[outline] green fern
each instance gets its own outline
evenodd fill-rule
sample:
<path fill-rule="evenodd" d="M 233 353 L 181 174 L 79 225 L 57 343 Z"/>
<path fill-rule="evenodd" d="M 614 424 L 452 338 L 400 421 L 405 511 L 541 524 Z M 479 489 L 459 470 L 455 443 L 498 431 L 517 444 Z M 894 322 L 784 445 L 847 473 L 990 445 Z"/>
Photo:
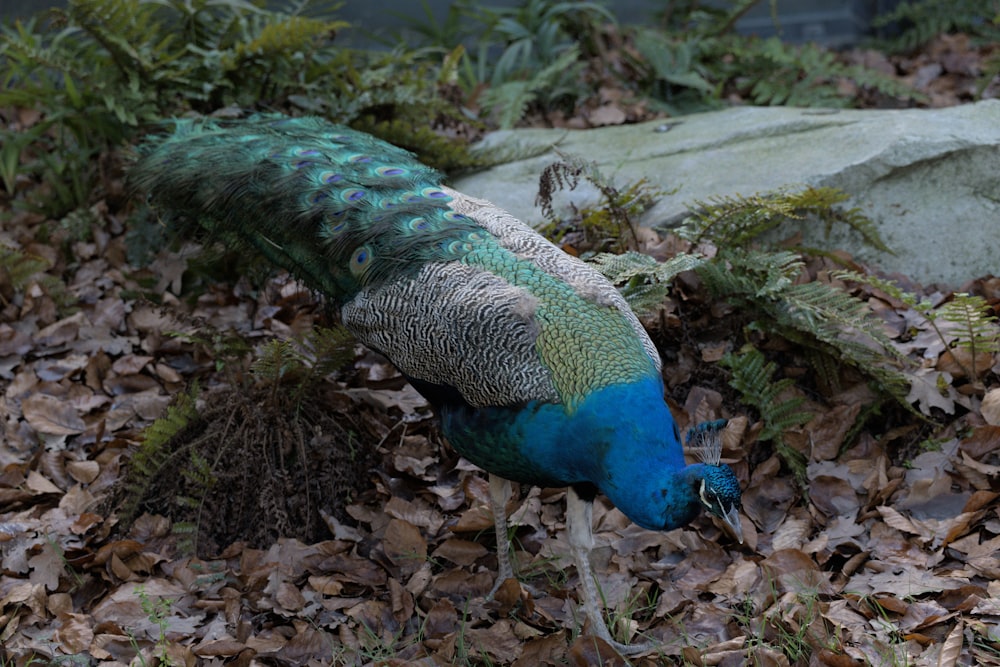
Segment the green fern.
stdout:
<path fill-rule="evenodd" d="M 258 357 L 251 366 L 251 371 L 259 380 L 271 385 L 274 389 L 291 387 L 294 395 L 299 397 L 323 378 L 347 364 L 353 357 L 354 338 L 344 327 L 330 328 L 316 327 L 295 341 L 272 340 L 265 344 Z"/>
<path fill-rule="evenodd" d="M 172 405 L 168 407 L 166 413 L 147 427 L 144 432 L 142 442 L 130 458 L 124 481 L 124 498 L 120 511 L 123 521 L 126 525 L 134 519 L 138 513 L 142 501 L 146 496 L 148 490 L 174 452 L 169 444 L 198 419 L 196 401 L 199 391 L 198 385 L 194 384 L 188 392 L 177 394 Z"/>
<path fill-rule="evenodd" d="M 884 27 L 898 22 L 904 30 L 899 36 L 882 42 L 887 49 L 898 52 L 909 51 L 925 44 L 938 35 L 953 32 L 962 32 L 994 42 L 1000 39 L 1000 4 L 995 0 L 911 0 L 899 4 L 892 10 L 877 17 L 873 22 L 874 27 Z"/>
<path fill-rule="evenodd" d="M 912 98 L 920 99 L 921 95 L 910 86 L 872 69 L 839 61 L 835 53 L 813 43 L 795 45 L 786 43 L 775 37 L 764 39 L 750 39 L 734 35 L 725 35 L 705 45 L 706 50 L 721 61 L 717 68 L 737 92 L 759 105 L 779 105 L 809 107 L 831 107 L 838 108 L 852 106 L 856 99 L 854 93 L 845 93 L 836 85 L 843 79 L 854 81 L 860 86 L 876 90 L 889 97 Z"/>
<path fill-rule="evenodd" d="M 908 385 L 898 366 L 903 361 L 864 302 L 841 289 L 821 281 L 797 282 L 803 263 L 797 254 L 788 251 L 772 252 L 727 248 L 719 253 L 717 261 L 705 263 L 696 270 L 714 296 L 724 298 L 750 317 L 761 330 L 778 335 L 807 349 L 854 367 L 859 373 L 872 379 L 880 388 L 904 405 Z M 834 364 L 814 364 L 819 380 L 829 387 L 839 387 L 839 367 Z"/>
<path fill-rule="evenodd" d="M 977 357 L 984 352 L 1000 353 L 1000 330 L 990 304 L 980 296 L 954 292 L 949 300 L 938 306 L 928 299 L 920 299 L 917 295 L 903 291 L 896 283 L 878 277 L 847 270 L 836 273 L 835 278 L 845 281 L 869 285 L 904 303 L 923 317 L 946 349 L 957 348 L 968 350 L 971 366 L 966 368 L 961 358 L 955 357 L 955 361 L 962 369 L 966 377 L 973 383 L 978 383 L 982 369 L 977 367 Z"/>
<path fill-rule="evenodd" d="M 663 262 L 659 262 L 651 256 L 632 251 L 620 255 L 609 253 L 599 254 L 590 259 L 597 269 L 616 285 L 634 311 L 641 314 L 652 312 L 659 306 L 670 291 L 673 279 L 681 272 L 696 269 L 706 262 L 706 258 L 693 254 L 681 253 Z"/>
<path fill-rule="evenodd" d="M 600 256 L 595 263 L 619 287 L 635 311 L 641 315 L 654 311 L 670 290 L 670 281 L 681 271 L 694 269 L 713 298 L 726 300 L 751 323 L 752 329 L 791 341 L 815 371 L 816 384 L 831 392 L 838 390 L 845 365 L 873 383 L 885 395 L 907 407 L 908 384 L 899 367 L 905 362 L 862 300 L 827 282 L 801 280 L 805 264 L 799 251 L 757 249 L 752 245 L 781 226 L 808 216 L 828 224 L 848 225 L 874 246 L 885 247 L 870 221 L 855 208 L 843 213 L 833 207 L 845 199 L 841 192 L 827 188 L 810 188 L 798 193 L 771 193 L 721 198 L 697 206 L 677 234 L 693 243 L 695 250 L 662 264 L 635 252 L 616 257 Z M 704 243 L 715 247 L 714 257 L 701 256 L 696 250 Z"/>
<path fill-rule="evenodd" d="M 574 46 L 565 50 L 551 63 L 533 73 L 529 78 L 505 81 L 486 90 L 482 96 L 483 105 L 493 113 L 499 126 L 504 129 L 513 127 L 522 117 L 531 104 L 539 102 L 552 102 L 563 92 L 570 93 L 561 85 L 566 81 L 576 81 L 584 65 L 580 61 L 580 50 Z"/>
<path fill-rule="evenodd" d="M 39 122 L 23 131 L 0 130 L 0 179 L 10 193 L 19 173 L 47 183 L 46 196 L 30 203 L 55 219 L 88 202 L 101 175 L 94 158 L 127 142 L 139 131 L 164 119 L 193 111 L 208 114 L 225 107 L 284 109 L 294 108 L 352 123 L 363 116 L 371 116 L 370 126 L 398 120 L 410 129 L 403 142 L 440 168 L 477 165 L 460 142 L 442 140 L 427 129 L 447 123 L 468 123 L 460 109 L 442 96 L 441 63 L 420 60 L 418 53 L 355 52 L 333 46 L 333 36 L 347 24 L 305 15 L 310 1 L 296 2 L 288 12 L 267 10 L 241 0 L 70 0 L 65 9 L 53 9 L 49 21 L 34 20 L 0 27 L 0 107 L 32 108 L 42 113 Z"/>
<path fill-rule="evenodd" d="M 940 308 L 940 318 L 954 325 L 953 330 L 957 336 L 955 345 L 970 352 L 971 368 L 967 369 L 967 376 L 974 382 L 978 380 L 980 370 L 977 366 L 977 356 L 983 352 L 997 353 L 1000 349 L 998 345 L 998 331 L 996 317 L 992 315 L 992 309 L 988 302 L 982 297 L 965 293 L 957 293 Z"/>
<path fill-rule="evenodd" d="M 68 307 L 76 302 L 68 292 L 65 285 L 55 277 L 44 272 L 51 267 L 49 261 L 42 257 L 0 244 L 0 285 L 6 285 L 12 291 L 5 294 L 0 290 L 0 303 L 6 303 L 7 299 L 13 297 L 33 283 L 39 284 L 60 307 Z"/>
<path fill-rule="evenodd" d="M 16 289 L 24 288 L 31 278 L 49 267 L 49 262 L 40 256 L 30 255 L 15 249 L 0 245 L 0 266 L 4 271 L 6 280 Z"/>
<path fill-rule="evenodd" d="M 776 364 L 767 362 L 763 354 L 751 346 L 745 346 L 738 354 L 728 353 L 721 359 L 721 364 L 733 371 L 729 384 L 740 392 L 742 400 L 757 410 L 763 425 L 758 440 L 773 442 L 778 453 L 793 471 L 799 482 L 806 482 L 806 458 L 802 453 L 790 447 L 784 440 L 785 431 L 808 422 L 812 416 L 799 409 L 805 400 L 800 397 L 784 398 L 784 394 L 794 385 L 794 380 L 786 378 L 775 381 Z"/>
<path fill-rule="evenodd" d="M 664 194 L 661 190 L 651 187 L 646 179 L 641 179 L 622 187 L 616 186 L 611 179 L 605 176 L 595 162 L 574 156 L 564 155 L 557 152 L 562 159 L 545 167 L 539 179 L 539 192 L 536 198 L 536 203 L 549 223 L 539 229 L 540 233 L 557 240 L 570 228 L 583 231 L 588 247 L 607 248 L 619 252 L 638 247 L 638 216 L 653 206 L 658 197 Z M 579 218 L 567 221 L 558 219 L 555 212 L 554 197 L 559 190 L 574 190 L 583 179 L 599 190 L 600 198 L 595 205 L 574 209 Z"/>
<path fill-rule="evenodd" d="M 737 195 L 714 197 L 707 201 L 696 201 L 690 208 L 691 214 L 677 230 L 678 235 L 696 244 L 708 239 L 719 247 L 741 247 L 758 240 L 762 235 L 811 219 L 822 223 L 827 233 L 837 224 L 846 226 L 861 236 L 865 243 L 879 250 L 891 252 L 878 233 L 876 224 L 856 207 L 845 209 L 839 206 L 850 196 L 840 190 L 828 187 L 809 187 L 797 192 L 778 191 L 747 196 Z"/>

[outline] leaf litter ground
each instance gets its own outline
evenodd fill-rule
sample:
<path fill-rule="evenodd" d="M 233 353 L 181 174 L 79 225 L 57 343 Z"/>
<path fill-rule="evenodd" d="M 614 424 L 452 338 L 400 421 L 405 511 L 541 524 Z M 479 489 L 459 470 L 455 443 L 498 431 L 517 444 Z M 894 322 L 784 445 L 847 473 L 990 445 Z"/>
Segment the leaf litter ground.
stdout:
<path fill-rule="evenodd" d="M 0 655 L 1 664 L 62 663 L 217 665 L 450 664 L 564 665 L 622 664 L 582 628 L 564 522 L 564 493 L 557 489 L 521 489 L 509 508 L 521 586 L 509 581 L 490 602 L 484 598 L 497 572 L 487 486 L 483 475 L 444 445 L 426 405 L 383 359 L 359 349 L 354 363 L 300 403 L 247 380 L 245 359 L 226 350 L 227 330 L 257 346 L 269 338 L 291 339 L 325 320 L 309 292 L 282 276 L 257 289 L 242 280 L 230 288 L 207 281 L 196 300 L 177 297 L 194 261 L 188 250 L 160 252 L 148 270 L 127 264 L 123 230 L 113 203 L 100 202 L 89 238 L 80 241 L 61 228 L 40 243 L 45 219 L 13 213 L 0 238 L 48 265 L 21 285 L 0 274 L 0 372 L 5 443 L 0 450 Z M 867 386 L 845 372 L 839 390 L 815 386 L 790 348 L 771 349 L 813 417 L 784 437 L 807 458 L 806 494 L 769 447 L 755 441 L 761 426 L 738 403 L 715 362 L 734 334 L 717 323 L 729 315 L 692 284 L 682 285 L 649 324 L 667 358 L 666 381 L 681 426 L 724 415 L 732 423 L 726 453 L 743 481 L 746 544 L 738 546 L 704 516 L 686 529 L 661 534 L 639 529 L 606 503 L 595 506 L 595 567 L 619 637 L 640 633 L 662 642 L 659 650 L 633 660 L 633 664 L 802 665 L 1000 664 L 1000 514 L 1000 368 L 995 351 L 979 363 L 980 378 L 966 378 L 956 356 L 909 307 L 874 289 L 863 295 L 901 352 L 916 362 L 910 399 L 933 423 L 897 409 L 869 418 L 860 434 L 849 428 L 874 399 Z M 121 485 L 145 429 L 197 377 L 202 418 L 176 441 L 176 462 L 150 484 L 132 522 L 120 510 Z M 974 69 L 959 38 L 943 38 L 914 61 L 911 73 L 940 106 L 962 101 Z M 209 462 L 216 484 L 210 488 L 185 474 L 193 451 Z M 962 288 L 1000 306 L 1000 280 L 985 277 Z M 814 259 L 802 279 L 829 280 L 829 265 Z"/>

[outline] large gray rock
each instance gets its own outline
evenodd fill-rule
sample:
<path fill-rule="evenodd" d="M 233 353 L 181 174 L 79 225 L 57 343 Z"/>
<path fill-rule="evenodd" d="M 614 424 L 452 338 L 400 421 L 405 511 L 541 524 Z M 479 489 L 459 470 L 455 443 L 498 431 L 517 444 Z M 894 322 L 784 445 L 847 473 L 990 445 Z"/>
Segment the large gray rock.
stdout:
<path fill-rule="evenodd" d="M 604 174 L 621 185 L 643 177 L 670 191 L 642 221 L 648 225 L 676 224 L 686 214 L 688 204 L 717 195 L 750 194 L 784 187 L 833 186 L 852 195 L 848 205 L 858 206 L 877 222 L 880 233 L 896 254 L 888 254 L 863 246 L 858 236 L 841 232 L 824 241 L 818 230 L 806 230 L 806 242 L 844 250 L 868 264 L 902 274 L 922 283 L 936 282 L 954 286 L 989 273 L 1000 274 L 1000 99 L 938 110 L 882 110 L 878 111 L 743 107 L 636 125 L 579 131 L 551 130 L 516 130 L 489 135 L 487 145 L 512 141 L 528 146 L 546 146 L 596 162 Z M 540 172 L 559 157 L 551 149 L 540 156 L 514 162 L 457 180 L 456 189 L 491 200 L 529 223 L 541 222 L 541 212 L 534 204 Z M 563 200 L 586 204 L 596 202 L 596 191 L 583 187 Z"/>

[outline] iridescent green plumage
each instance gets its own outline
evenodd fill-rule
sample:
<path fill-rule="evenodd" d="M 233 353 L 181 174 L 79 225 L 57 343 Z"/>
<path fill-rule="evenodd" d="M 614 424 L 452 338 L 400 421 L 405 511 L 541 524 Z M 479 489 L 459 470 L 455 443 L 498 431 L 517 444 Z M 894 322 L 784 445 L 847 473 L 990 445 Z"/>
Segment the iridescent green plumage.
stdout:
<path fill-rule="evenodd" d="M 585 585 L 587 610 L 601 635 L 610 639 L 598 612 L 595 592 L 588 586 L 589 501 L 597 490 L 605 494 L 629 517 L 646 528 L 669 529 L 685 525 L 704 507 L 739 531 L 739 485 L 731 470 L 717 460 L 687 467 L 675 425 L 664 400 L 658 353 L 619 293 L 591 267 L 566 255 L 503 210 L 443 187 L 440 175 L 416 161 L 409 153 L 361 133 L 318 120 L 271 116 L 239 121 L 180 121 L 173 135 L 149 142 L 131 177 L 168 220 L 194 220 L 216 235 L 249 244 L 338 303 L 344 323 L 364 343 L 386 355 L 437 408 L 446 437 L 460 453 L 494 475 L 527 483 L 570 486 L 571 539 Z M 502 487 L 491 483 L 496 513 L 502 513 Z M 510 570 L 501 552 L 501 575 Z"/>

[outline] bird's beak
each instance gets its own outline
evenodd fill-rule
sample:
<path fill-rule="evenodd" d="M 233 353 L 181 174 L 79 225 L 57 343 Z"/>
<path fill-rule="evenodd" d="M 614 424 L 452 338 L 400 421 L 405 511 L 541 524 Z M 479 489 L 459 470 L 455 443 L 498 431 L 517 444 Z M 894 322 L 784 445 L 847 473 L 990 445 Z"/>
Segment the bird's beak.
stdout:
<path fill-rule="evenodd" d="M 738 540 L 741 545 L 744 542 L 741 521 L 738 507 L 734 507 L 722 517 L 721 517 L 730 530 L 734 537 Z"/>

